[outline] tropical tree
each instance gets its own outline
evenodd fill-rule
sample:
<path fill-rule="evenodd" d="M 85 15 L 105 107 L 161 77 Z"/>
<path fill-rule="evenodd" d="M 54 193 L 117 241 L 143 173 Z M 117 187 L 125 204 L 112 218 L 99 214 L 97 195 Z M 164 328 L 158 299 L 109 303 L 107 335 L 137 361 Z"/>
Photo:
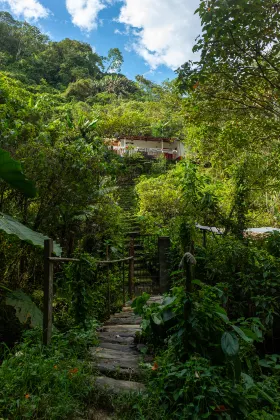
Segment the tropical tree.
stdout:
<path fill-rule="evenodd" d="M 270 207 L 270 223 L 274 223 L 274 209 L 277 205 L 277 196 L 279 173 L 279 144 L 278 140 L 280 103 L 279 98 L 280 77 L 279 54 L 279 2 L 258 0 L 244 1 L 201 0 L 198 10 L 202 24 L 202 33 L 193 50 L 201 54 L 198 61 L 185 63 L 178 71 L 178 85 L 182 92 L 189 94 L 186 102 L 187 140 L 189 156 L 201 165 L 206 165 L 212 176 L 221 180 L 230 180 L 233 202 L 229 215 L 239 218 L 241 225 L 247 219 L 247 224 L 258 223 L 257 209 Z M 262 195 L 265 189 L 267 198 Z"/>
<path fill-rule="evenodd" d="M 108 53 L 108 56 L 106 60 L 108 64 L 107 63 L 107 67 L 106 72 L 115 73 L 119 73 L 123 64 L 123 56 L 121 52 L 118 48 L 111 48 Z"/>
<path fill-rule="evenodd" d="M 280 77 L 279 54 L 280 50 L 279 43 L 279 32 L 280 2 L 272 0 L 240 0 L 234 1 L 212 0 L 201 0 L 197 12 L 200 16 L 202 25 L 202 33 L 193 49 L 195 53 L 200 53 L 200 60 L 193 63 L 188 61 L 178 71 L 179 81 L 182 91 L 191 88 L 199 90 L 202 85 L 205 92 L 209 97 L 220 100 L 223 106 L 230 107 L 238 110 L 245 109 L 263 113 L 267 115 L 280 116 L 279 99 Z"/>

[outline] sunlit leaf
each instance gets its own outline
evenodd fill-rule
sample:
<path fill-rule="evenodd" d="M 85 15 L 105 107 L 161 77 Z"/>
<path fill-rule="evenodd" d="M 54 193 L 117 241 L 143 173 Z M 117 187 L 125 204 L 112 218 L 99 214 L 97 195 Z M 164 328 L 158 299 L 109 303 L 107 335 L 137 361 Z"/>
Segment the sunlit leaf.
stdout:
<path fill-rule="evenodd" d="M 152 313 L 152 317 L 151 315 L 153 322 L 157 325 L 161 325 L 163 324 L 163 320 L 160 314 L 158 313 L 154 313 L 153 315 Z"/>
<path fill-rule="evenodd" d="M 39 247 L 44 248 L 44 240 L 49 238 L 40 233 L 34 231 L 29 228 L 21 223 L 10 216 L 0 212 L 0 230 L 4 231 L 6 234 L 15 236 L 19 239 L 26 242 Z M 61 247 L 56 243 L 54 241 L 54 253 L 59 256 L 61 255 L 62 251 Z"/>

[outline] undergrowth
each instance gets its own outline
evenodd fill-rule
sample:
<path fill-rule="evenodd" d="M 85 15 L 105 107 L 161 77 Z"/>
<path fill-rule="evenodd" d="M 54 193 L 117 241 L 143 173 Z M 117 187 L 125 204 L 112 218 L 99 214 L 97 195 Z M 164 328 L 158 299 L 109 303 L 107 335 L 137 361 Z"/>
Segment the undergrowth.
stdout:
<path fill-rule="evenodd" d="M 54 334 L 52 343 L 49 347 L 45 347 L 41 344 L 42 332 L 38 330 L 31 330 L 24 333 L 23 341 L 11 351 L 7 349 L 0 370 L 0 419 L 18 420 L 26 418 L 55 420 L 60 419 L 68 419 L 82 414 L 93 390 L 92 369 L 86 359 L 82 360 L 86 355 L 88 345 L 96 345 L 96 325 L 92 325 L 88 330 L 73 329 L 64 334 Z"/>
<path fill-rule="evenodd" d="M 260 354 L 257 344 L 262 342 L 266 331 L 259 318 L 230 320 L 222 305 L 223 292 L 216 286 L 209 286 L 195 279 L 193 286 L 194 290 L 190 293 L 186 293 L 183 287 L 174 287 L 170 294 L 166 296 L 161 304 L 145 305 L 150 295 L 144 294 L 133 302 L 135 312 L 144 318 L 142 323 L 143 333 L 142 338 L 146 343 L 147 348 L 156 355 L 154 365 L 146 365 L 147 375 L 147 394 L 130 403 L 133 414 L 130 418 L 153 419 L 186 419 L 197 420 L 206 418 L 235 420 L 244 419 L 280 419 L 280 401 L 279 396 L 280 372 L 279 355 Z"/>

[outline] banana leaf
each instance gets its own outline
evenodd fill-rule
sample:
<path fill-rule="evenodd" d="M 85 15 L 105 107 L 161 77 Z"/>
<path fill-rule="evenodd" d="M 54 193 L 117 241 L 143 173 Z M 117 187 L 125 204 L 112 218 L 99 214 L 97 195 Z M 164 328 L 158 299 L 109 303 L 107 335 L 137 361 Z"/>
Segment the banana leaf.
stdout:
<path fill-rule="evenodd" d="M 21 240 L 36 246 L 43 248 L 44 246 L 44 240 L 49 238 L 40 233 L 34 231 L 24 225 L 15 219 L 10 216 L 0 212 L 0 230 L 4 231 L 6 234 L 15 236 Z M 57 256 L 61 256 L 62 250 L 61 246 L 54 241 L 54 252 Z"/>

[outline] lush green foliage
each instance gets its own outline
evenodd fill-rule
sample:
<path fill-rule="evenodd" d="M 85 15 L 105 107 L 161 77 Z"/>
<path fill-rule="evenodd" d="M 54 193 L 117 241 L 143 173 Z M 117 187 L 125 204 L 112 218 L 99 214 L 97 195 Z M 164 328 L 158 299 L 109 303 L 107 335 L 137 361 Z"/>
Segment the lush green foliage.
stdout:
<path fill-rule="evenodd" d="M 85 356 L 87 344 L 95 344 L 92 319 L 104 320 L 108 315 L 108 284 L 110 284 L 111 311 L 117 310 L 122 304 L 121 267 L 97 265 L 99 260 L 119 258 L 124 255 L 124 214 L 121 206 L 122 196 L 117 187 L 137 178 L 138 214 L 144 232 L 171 236 L 172 247 L 168 257 L 173 289 L 161 305 L 146 306 L 147 294 L 134 301 L 135 310 L 143 316 L 143 339 L 157 358 L 154 366 L 146 365 L 148 393 L 142 397 L 108 398 L 120 418 L 166 419 L 175 418 L 279 419 L 279 305 L 280 241 L 277 233 L 261 240 L 243 236 L 244 228 L 265 225 L 277 226 L 280 219 L 279 178 L 279 0 L 201 1 L 198 11 L 204 28 L 193 49 L 201 54 L 198 62 L 184 64 L 178 72 L 178 79 L 159 86 L 139 75 L 133 82 L 120 73 L 124 57 L 118 49 L 111 47 L 107 57 L 99 57 L 88 44 L 68 39 L 53 43 L 33 25 L 15 20 L 8 13 L 0 12 L 0 154 L 16 171 L 14 179 L 0 168 L 0 211 L 60 243 L 65 255 L 78 257 L 80 262 L 55 267 L 54 321 L 60 333 L 55 334 L 52 348 L 42 349 L 37 332 L 21 333 L 31 325 L 18 325 L 12 308 L 5 303 L 8 290 L 23 289 L 42 308 L 43 252 L 8 235 L 8 227 L 0 236 L 0 267 L 2 274 L 0 289 L 0 338 L 12 348 L 16 341 L 23 341 L 13 350 L 5 350 L 0 371 L 0 418 L 66 418 L 82 415 L 83 403 L 90 393 L 89 366 L 77 360 Z M 161 159 L 147 166 L 142 155 L 120 158 L 109 151 L 104 139 L 113 138 L 118 134 L 178 137 L 184 142 L 187 156 L 180 164 L 168 165 Z M 187 251 L 194 253 L 197 263 L 192 284 L 178 264 Z M 207 248 L 195 227 L 195 223 L 220 227 L 225 234 L 221 237 L 207 236 Z"/>
<path fill-rule="evenodd" d="M 41 343 L 42 330 L 27 331 L 24 336 L 23 342 L 14 349 L 12 354 L 6 349 L 5 359 L 0 368 L 1 389 L 0 394 L 0 411 L 1 417 L 6 418 L 20 419 L 25 418 L 55 419 L 59 418 L 66 419 L 74 414 L 81 415 L 92 390 L 91 371 L 87 363 L 81 361 L 81 357 L 85 357 L 88 344 L 92 345 L 96 343 L 95 328 L 94 323 L 87 332 L 80 329 L 69 330 L 66 334 L 58 334 L 53 337 L 52 347 L 44 348 Z"/>
<path fill-rule="evenodd" d="M 210 287 L 195 279 L 194 286 L 196 290 L 189 295 L 180 287 L 173 288 L 171 295 L 166 297 L 161 305 L 155 303 L 147 307 L 146 302 L 149 297 L 145 295 L 135 300 L 133 305 L 136 312 L 145 316 L 142 325 L 147 344 L 153 347 L 158 354 L 156 361 L 152 368 L 154 372 L 149 381 L 149 392 L 152 398 L 158 397 L 161 405 L 165 408 L 165 416 L 171 415 L 175 418 L 219 418 L 224 416 L 231 419 L 246 418 L 257 414 L 261 418 L 279 415 L 279 400 L 277 392 L 279 382 L 278 365 L 279 355 L 274 355 L 262 360 L 258 357 L 255 344 L 263 340 L 264 327 L 258 318 L 241 318 L 236 321 L 230 321 L 222 305 L 224 301 L 224 291 L 217 286 Z"/>

